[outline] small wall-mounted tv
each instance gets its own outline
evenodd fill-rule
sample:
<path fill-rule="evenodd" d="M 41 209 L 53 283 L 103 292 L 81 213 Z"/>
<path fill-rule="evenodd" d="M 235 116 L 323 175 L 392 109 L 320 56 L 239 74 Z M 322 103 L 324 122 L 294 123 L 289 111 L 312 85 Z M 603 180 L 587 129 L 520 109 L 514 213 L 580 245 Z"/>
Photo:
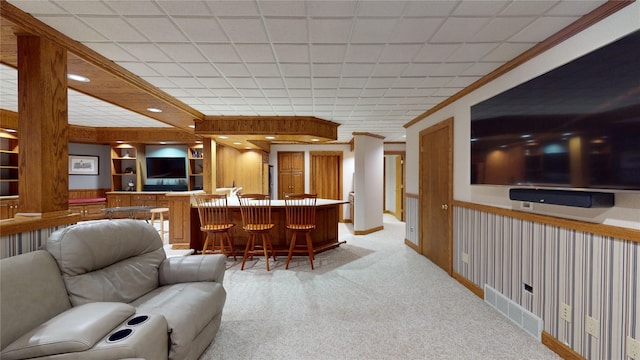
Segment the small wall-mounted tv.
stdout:
<path fill-rule="evenodd" d="M 146 157 L 147 179 L 183 179 L 187 177 L 186 166 L 186 159 L 183 157 Z"/>
<path fill-rule="evenodd" d="M 471 107 L 471 184 L 479 184 L 626 190 L 640 190 L 640 30 L 540 76 Z"/>

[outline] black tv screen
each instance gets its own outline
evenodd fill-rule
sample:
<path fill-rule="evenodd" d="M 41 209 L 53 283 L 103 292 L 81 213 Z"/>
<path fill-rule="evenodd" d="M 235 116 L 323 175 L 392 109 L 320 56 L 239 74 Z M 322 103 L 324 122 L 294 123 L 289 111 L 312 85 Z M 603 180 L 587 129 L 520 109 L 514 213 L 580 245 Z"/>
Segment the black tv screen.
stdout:
<path fill-rule="evenodd" d="M 471 184 L 505 185 L 632 190 L 640 190 L 640 30 L 623 38 L 485 101 L 471 107 Z"/>
<path fill-rule="evenodd" d="M 186 178 L 186 158 L 159 157 L 146 157 L 147 178 L 154 179 L 167 179 Z"/>

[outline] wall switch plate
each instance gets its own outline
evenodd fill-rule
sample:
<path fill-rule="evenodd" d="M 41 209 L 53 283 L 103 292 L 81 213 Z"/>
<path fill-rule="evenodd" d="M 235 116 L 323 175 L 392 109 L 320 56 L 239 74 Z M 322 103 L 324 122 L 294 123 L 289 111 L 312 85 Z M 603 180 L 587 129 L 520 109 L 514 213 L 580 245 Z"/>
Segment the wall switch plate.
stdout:
<path fill-rule="evenodd" d="M 640 341 L 639 341 L 635 339 L 630 336 L 627 336 L 627 356 L 631 358 L 636 360 L 640 360 Z"/>
<path fill-rule="evenodd" d="M 561 303 L 560 308 L 560 318 L 570 323 L 572 321 L 571 310 L 571 306 L 565 303 Z"/>
<path fill-rule="evenodd" d="M 599 336 L 599 321 L 596 319 L 592 317 L 588 316 L 586 316 L 585 323 L 585 331 L 589 334 L 596 338 L 600 337 Z"/>
<path fill-rule="evenodd" d="M 469 254 L 465 252 L 464 251 L 461 255 L 461 259 L 463 263 L 468 264 L 470 259 Z"/>

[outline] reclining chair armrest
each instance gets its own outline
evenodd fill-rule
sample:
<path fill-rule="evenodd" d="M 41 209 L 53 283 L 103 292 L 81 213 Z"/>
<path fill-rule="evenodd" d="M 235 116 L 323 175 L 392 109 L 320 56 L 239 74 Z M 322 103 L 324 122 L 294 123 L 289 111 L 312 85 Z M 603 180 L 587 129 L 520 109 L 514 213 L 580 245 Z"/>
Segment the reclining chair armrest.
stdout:
<path fill-rule="evenodd" d="M 192 255 L 167 258 L 161 264 L 159 270 L 159 281 L 161 286 L 178 283 L 212 281 L 222 284 L 226 267 L 226 256 L 219 254 L 211 255 Z"/>

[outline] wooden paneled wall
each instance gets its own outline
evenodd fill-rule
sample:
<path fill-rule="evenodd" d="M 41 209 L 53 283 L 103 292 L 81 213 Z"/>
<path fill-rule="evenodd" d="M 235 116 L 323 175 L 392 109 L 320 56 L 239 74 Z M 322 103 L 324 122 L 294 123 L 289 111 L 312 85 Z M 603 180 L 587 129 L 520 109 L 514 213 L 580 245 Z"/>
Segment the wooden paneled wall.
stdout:
<path fill-rule="evenodd" d="M 254 150 L 243 151 L 226 146 L 217 146 L 217 161 L 216 188 L 229 187 L 233 184 L 238 187 L 243 187 L 242 192 L 247 193 L 262 193 L 263 189 L 263 173 L 264 169 L 263 164 L 263 152 Z"/>

